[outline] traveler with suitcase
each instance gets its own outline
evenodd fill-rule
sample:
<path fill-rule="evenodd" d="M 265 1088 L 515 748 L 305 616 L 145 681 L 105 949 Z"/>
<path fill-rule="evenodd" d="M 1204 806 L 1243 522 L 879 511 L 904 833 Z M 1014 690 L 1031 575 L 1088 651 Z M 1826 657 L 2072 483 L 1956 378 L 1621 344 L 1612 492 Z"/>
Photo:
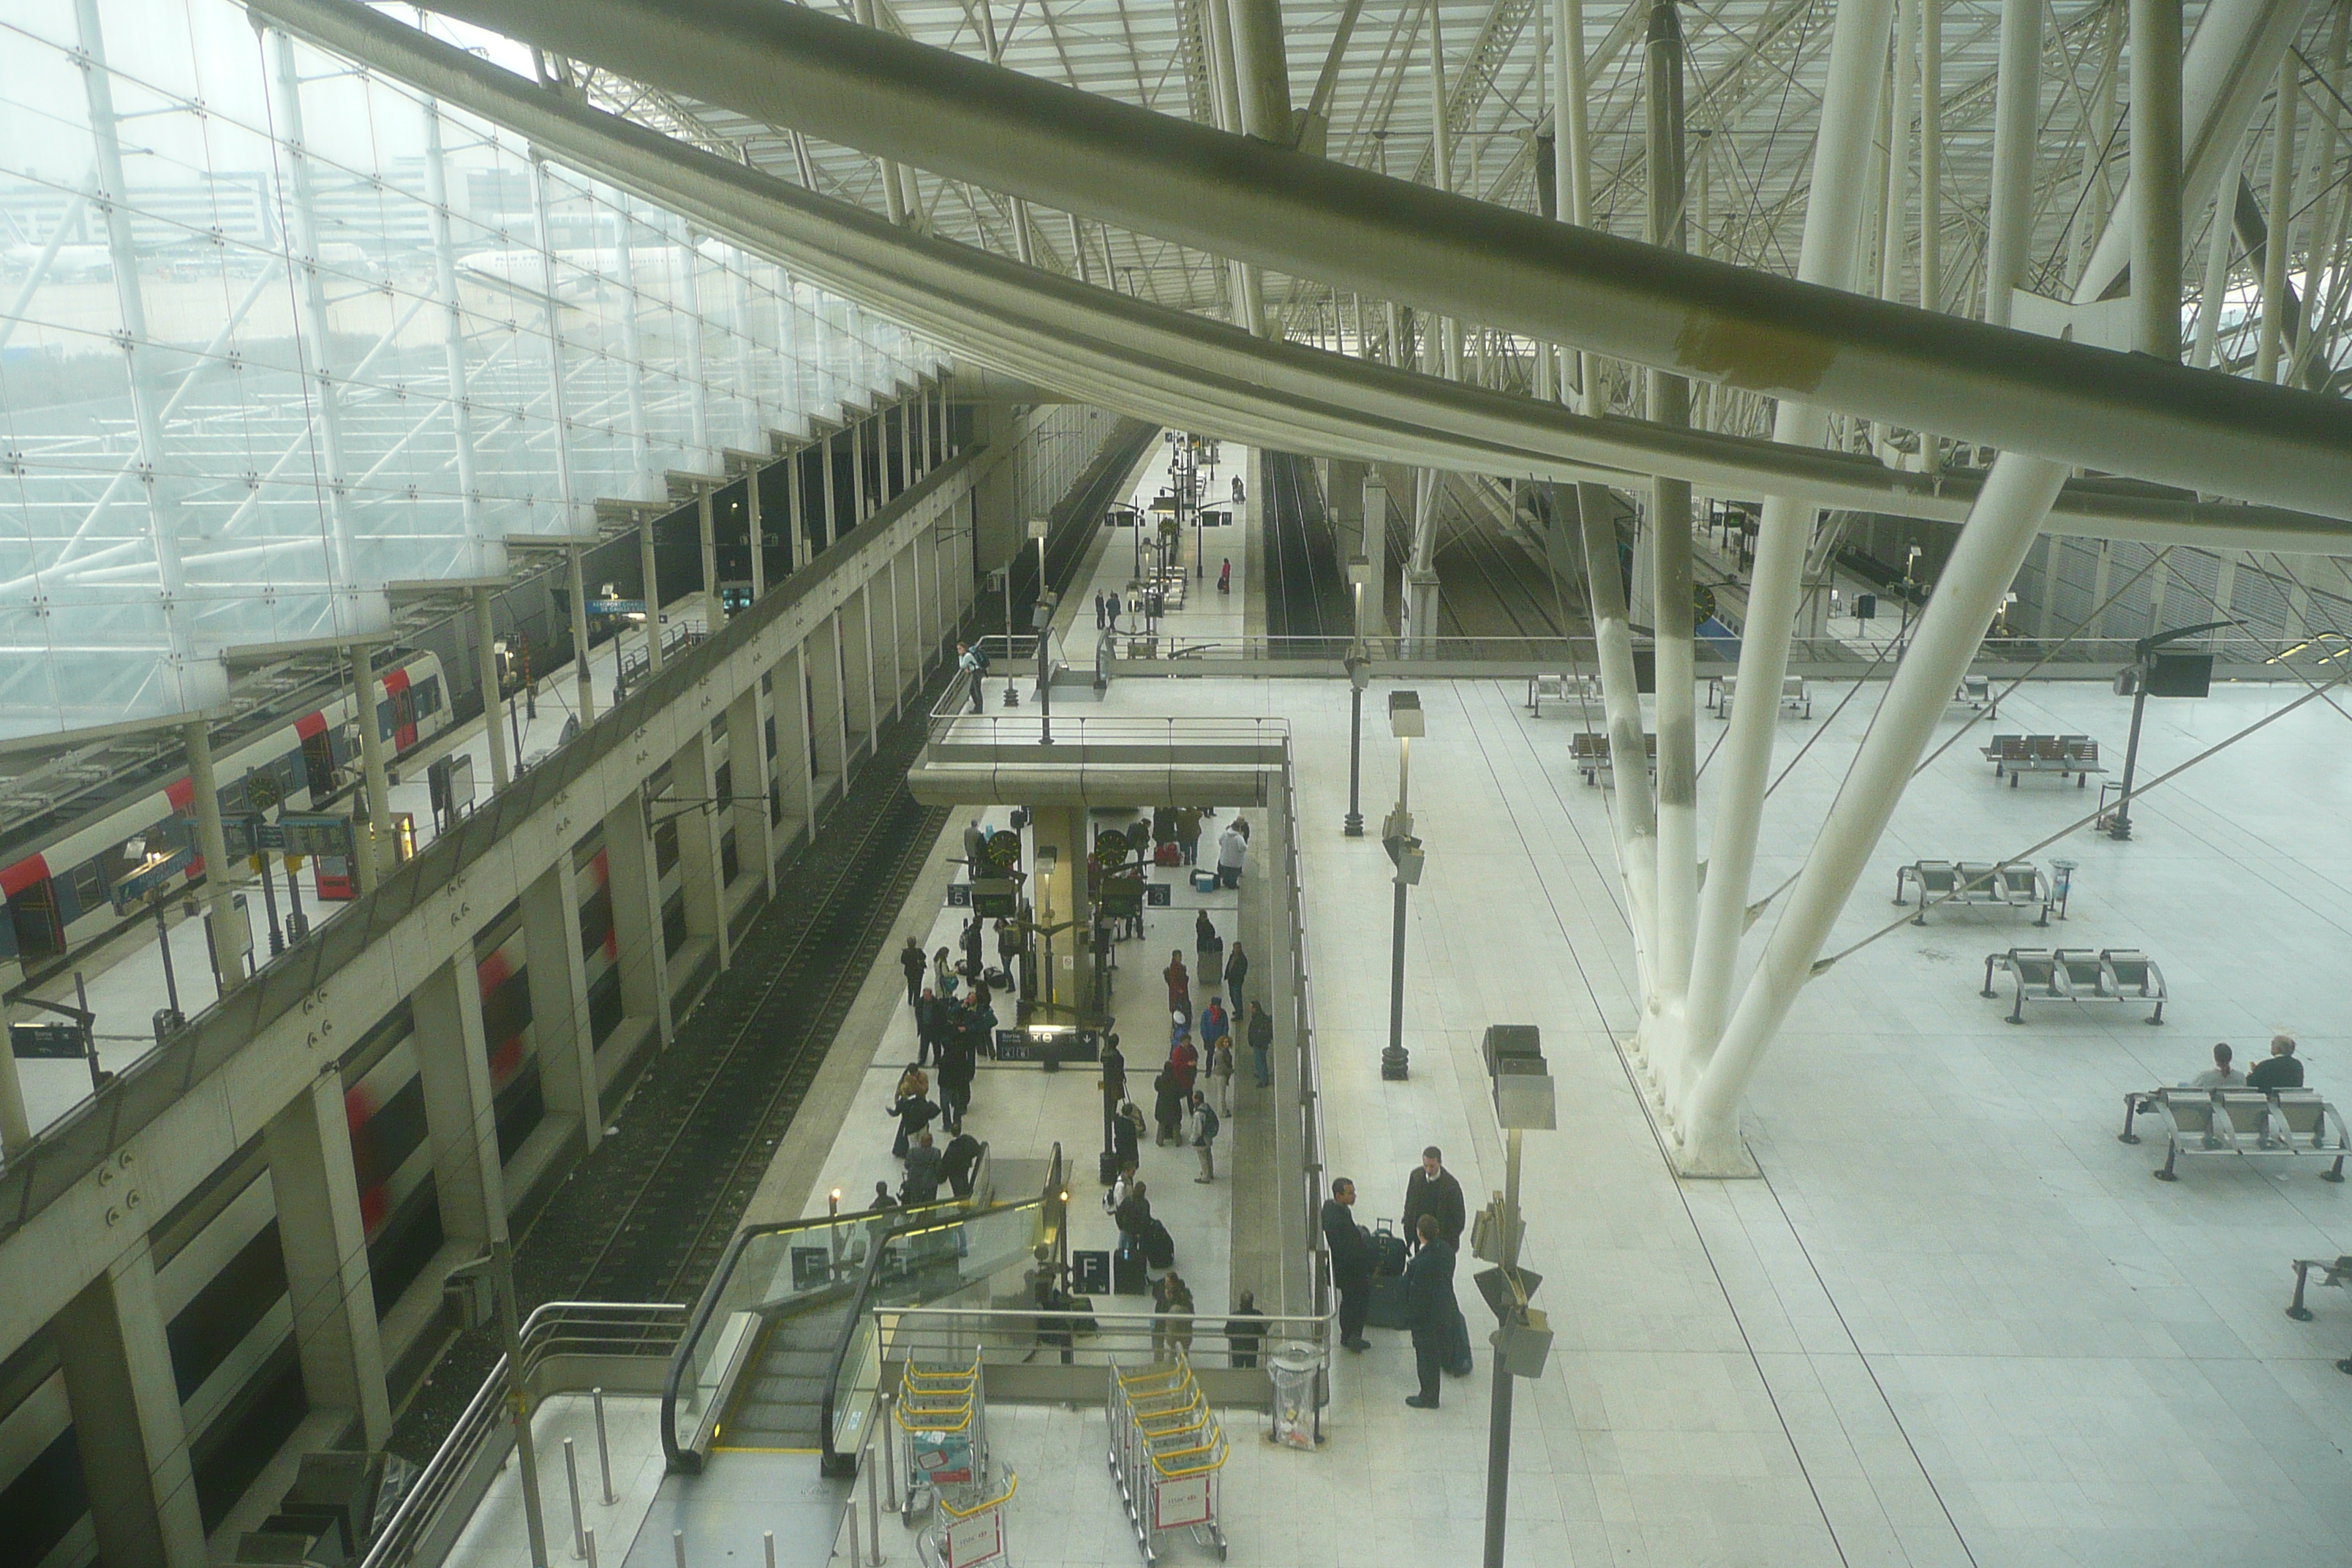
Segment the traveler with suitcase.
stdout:
<path fill-rule="evenodd" d="M 1334 1287 L 1339 1297 L 1339 1316 L 1341 1345 L 1360 1352 L 1370 1347 L 1363 1333 L 1372 1277 L 1373 1259 L 1369 1237 L 1351 1215 L 1357 1193 L 1353 1182 L 1341 1177 L 1332 1183 L 1331 1196 L 1321 1208 L 1320 1224 L 1330 1262 Z"/>
<path fill-rule="evenodd" d="M 1454 1320 L 1460 1315 L 1453 1296 L 1454 1251 L 1443 1241 L 1435 1217 L 1424 1213 L 1418 1220 L 1415 1239 L 1420 1244 L 1405 1273 L 1409 1313 L 1420 1391 L 1404 1401 L 1410 1407 L 1436 1410 L 1440 1403 L 1439 1374 L 1452 1348 Z"/>

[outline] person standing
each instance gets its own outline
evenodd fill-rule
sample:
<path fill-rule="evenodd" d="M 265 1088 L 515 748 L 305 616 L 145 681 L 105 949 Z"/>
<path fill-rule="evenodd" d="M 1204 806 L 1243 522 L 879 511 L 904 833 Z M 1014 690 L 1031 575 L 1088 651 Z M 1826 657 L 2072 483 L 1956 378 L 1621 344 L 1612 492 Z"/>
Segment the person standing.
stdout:
<path fill-rule="evenodd" d="M 1166 983 L 1171 1011 L 1190 1017 L 1192 1011 L 1190 994 L 1190 973 L 1182 959 L 1181 950 L 1171 950 L 1171 962 L 1163 971 L 1163 978 Z"/>
<path fill-rule="evenodd" d="M 1219 973 L 1223 942 L 1205 908 L 1196 911 L 1195 932 L 1196 960 L 1208 984 L 1213 984 Z"/>
<path fill-rule="evenodd" d="M 906 1172 L 899 1194 L 902 1206 L 911 1207 L 936 1201 L 937 1190 L 943 1174 L 943 1160 L 929 1131 L 919 1134 L 906 1154 Z"/>
<path fill-rule="evenodd" d="M 1237 818 L 1227 826 L 1219 837 L 1217 872 L 1220 885 L 1227 889 L 1236 889 L 1240 886 L 1249 841 L 1244 824 Z"/>
<path fill-rule="evenodd" d="M 1234 1048 L 1231 1039 L 1229 1036 L 1221 1038 L 1211 1053 L 1210 1072 L 1218 1089 L 1218 1103 L 1221 1113 L 1230 1116 L 1233 1112 L 1232 1086 L 1234 1071 Z"/>
<path fill-rule="evenodd" d="M 1361 1226 L 1351 1217 L 1357 1192 L 1351 1180 L 1341 1178 L 1333 1181 L 1330 1198 L 1321 1206 L 1320 1226 L 1329 1256 L 1334 1287 L 1339 1297 L 1339 1316 L 1341 1344 L 1351 1351 L 1361 1352 L 1370 1348 L 1363 1334 L 1374 1264 L 1372 1247 Z"/>
<path fill-rule="evenodd" d="M 1440 1374 L 1452 1352 L 1457 1308 L 1453 1299 L 1454 1249 L 1444 1242 L 1434 1215 L 1423 1214 L 1415 1230 L 1418 1248 L 1405 1270 L 1406 1306 L 1421 1392 L 1407 1397 L 1405 1404 L 1418 1409 L 1437 1409 L 1440 1403 Z"/>
<path fill-rule="evenodd" d="M 999 966 L 1008 988 L 1018 988 L 1017 966 L 1022 949 L 1020 931 L 1010 921 L 999 919 L 995 930 Z"/>
<path fill-rule="evenodd" d="M 982 921 L 975 914 L 962 927 L 960 939 L 963 958 L 964 973 L 968 982 L 976 985 L 984 976 Z"/>
<path fill-rule="evenodd" d="M 1232 1009 L 1236 1013 L 1242 1012 L 1244 1006 L 1243 991 L 1250 968 L 1250 961 L 1242 942 L 1237 937 L 1230 945 L 1223 967 L 1223 973 Z"/>
<path fill-rule="evenodd" d="M 1112 1120 L 1111 1128 L 1114 1163 L 1122 1172 L 1132 1172 L 1138 1165 L 1139 1142 L 1144 1127 L 1144 1116 L 1139 1107 L 1129 1100 L 1121 1102 Z"/>
<path fill-rule="evenodd" d="M 1435 1218 L 1439 1235 L 1448 1247 L 1458 1252 L 1461 1237 L 1466 1222 L 1465 1198 L 1457 1178 L 1443 1168 L 1442 1152 L 1436 1145 L 1424 1148 L 1421 1164 L 1409 1175 L 1400 1225 L 1410 1242 L 1415 1242 L 1419 1219 L 1425 1215 Z"/>
<path fill-rule="evenodd" d="M 928 1098 L 929 1078 L 918 1068 L 909 1068 L 900 1079 L 897 1096 L 885 1112 L 898 1119 L 898 1128 L 892 1150 L 893 1155 L 903 1160 L 908 1157 L 909 1146 L 925 1131 L 939 1113 L 939 1108 Z"/>
<path fill-rule="evenodd" d="M 1159 1314 L 1154 1322 L 1153 1343 L 1154 1360 L 1172 1360 L 1180 1353 L 1189 1354 L 1194 1330 L 1192 1315 L 1196 1308 L 1192 1291 L 1180 1274 L 1171 1268 L 1154 1284 L 1153 1292 Z"/>
<path fill-rule="evenodd" d="M 1106 625 L 1105 609 L 1105 595 L 1097 590 L 1093 598 L 1096 626 L 1098 631 L 1104 629 Z"/>
<path fill-rule="evenodd" d="M 1221 1121 L 1215 1108 L 1208 1102 L 1205 1095 L 1196 1090 L 1191 1095 L 1191 1108 L 1195 1120 L 1196 1130 L 1192 1142 L 1200 1159 L 1202 1173 L 1194 1179 L 1196 1184 L 1209 1184 L 1214 1181 L 1213 1154 L 1214 1143 L 1221 1129 Z"/>
<path fill-rule="evenodd" d="M 1169 1065 L 1180 1093 L 1188 1100 L 1195 1089 L 1200 1062 L 1199 1055 L 1189 1034 L 1180 1034 L 1171 1048 Z"/>
<path fill-rule="evenodd" d="M 927 986 L 921 993 L 916 1004 L 916 1019 L 919 1045 L 918 1066 L 928 1066 L 940 1039 L 941 1008 L 935 993 Z"/>
<path fill-rule="evenodd" d="M 1225 1324 L 1224 1332 L 1230 1346 L 1230 1363 L 1234 1369 L 1247 1370 L 1256 1367 L 1267 1320 L 1255 1302 L 1253 1291 L 1244 1290 L 1240 1295 L 1234 1312 Z"/>
<path fill-rule="evenodd" d="M 1229 594 L 1232 574 L 1230 558 L 1222 558 L 1221 570 L 1217 584 L 1217 590 L 1221 595 Z"/>
<path fill-rule="evenodd" d="M 909 933 L 899 955 L 899 961 L 906 979 L 907 999 L 909 1006 L 919 1008 L 921 984 L 928 966 L 919 940 Z"/>
<path fill-rule="evenodd" d="M 1153 1083 L 1155 1100 L 1154 1115 L 1155 1131 L 1154 1139 L 1155 1147 L 1181 1141 L 1180 1126 L 1184 1098 L 1179 1084 L 1173 1063 L 1163 1066 Z"/>
<path fill-rule="evenodd" d="M 975 714 L 983 712 L 982 690 L 986 668 L 976 650 L 960 641 L 957 646 L 959 668 L 966 673 L 970 682 L 971 711 Z"/>
<path fill-rule="evenodd" d="M 1263 1089 L 1272 1087 L 1271 1052 L 1274 1037 L 1273 1021 L 1261 1004 L 1254 1002 L 1249 1005 L 1249 1020 L 1247 1027 L 1247 1039 L 1253 1054 L 1257 1087 Z"/>
<path fill-rule="evenodd" d="M 960 1029 L 942 1044 L 939 1076 L 943 1125 L 950 1132 L 961 1133 L 971 1100 L 976 1064 L 974 1045 L 969 1030 Z"/>
<path fill-rule="evenodd" d="M 940 997 L 951 1000 L 955 995 L 958 977 L 950 963 L 950 950 L 943 945 L 936 951 L 932 964 L 932 977 L 933 988 Z"/>
<path fill-rule="evenodd" d="M 969 878 L 974 880 L 980 879 L 990 868 L 986 856 L 988 837 L 978 819 L 970 819 L 962 835 L 965 862 Z"/>
<path fill-rule="evenodd" d="M 1202 816 L 1199 808 L 1187 806 L 1175 812 L 1175 835 L 1182 864 L 1189 867 L 1197 864 L 1198 845 L 1202 830 Z"/>

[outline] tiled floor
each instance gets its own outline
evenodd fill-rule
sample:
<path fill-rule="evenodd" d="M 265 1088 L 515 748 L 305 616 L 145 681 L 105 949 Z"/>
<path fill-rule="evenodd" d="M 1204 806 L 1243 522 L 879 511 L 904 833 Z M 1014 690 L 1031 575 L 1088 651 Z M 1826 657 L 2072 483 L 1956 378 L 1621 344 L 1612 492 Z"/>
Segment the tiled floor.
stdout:
<path fill-rule="evenodd" d="M 1528 1138 L 1528 1255 L 1558 1337 L 1545 1378 L 1518 1391 L 1509 1560 L 1516 1563 L 2139 1563 L 2176 1550 L 2220 1564 L 2340 1560 L 2352 1535 L 2352 1384 L 2331 1363 L 2352 1350 L 2352 1306 L 2319 1297 L 2313 1324 L 2285 1319 L 2290 1258 L 2352 1251 L 2352 1209 L 2315 1171 L 2200 1162 L 2173 1185 L 2149 1179 L 2160 1151 L 2116 1142 L 2124 1091 L 2189 1077 L 2217 1038 L 2255 1051 L 2276 1027 L 2297 1033 L 2315 1087 L 2338 1089 L 2352 1027 L 2341 978 L 2352 910 L 2342 713 L 2315 702 L 2144 798 L 2129 846 L 2076 832 L 2052 851 L 2080 861 L 2070 920 L 2046 933 L 2019 915 L 1945 911 L 1868 945 L 1808 987 L 1757 1083 L 1748 1121 L 1762 1182 L 1685 1184 L 1671 1176 L 1613 1046 L 1634 1015 L 1631 956 L 1601 794 L 1565 766 L 1574 718 L 1527 719 L 1516 683 L 1421 683 L 1430 737 L 1414 749 L 1414 802 L 1430 858 L 1408 931 L 1407 1083 L 1384 1085 L 1388 863 L 1375 841 L 1343 839 L 1347 698 L 1338 683 L 1126 680 L 1109 697 L 1114 710 L 1283 714 L 1296 727 L 1332 1167 L 1364 1182 L 1369 1214 L 1394 1214 L 1419 1146 L 1438 1142 L 1477 1203 L 1502 1175 L 1476 1049 L 1488 1022 L 1538 1023 L 1560 1086 L 1560 1131 Z M 1281 1454 L 1238 1432 L 1226 1500 L 1234 1563 L 1475 1562 L 1486 1468 L 1486 1367 L 1432 1416 L 1402 1408 L 1411 1360 L 1401 1335 L 1375 1333 L 1376 1350 L 1342 1364 L 1324 1452 Z M 1992 859 L 2013 854 L 2092 810 L 2096 794 L 2045 780 L 1997 784 L 1971 730 L 1916 780 L 1831 945 L 1843 948 L 1889 922 L 1895 866 L 1920 858 Z M 1099 1456 L 1099 1415 L 1022 1410 L 999 1424 L 1000 1446 L 1025 1479 L 1013 1544 L 1024 1564 L 1132 1562 Z M 2176 994 L 2160 1029 L 2132 1010 L 2036 1013 L 2020 1028 L 1979 993 L 1986 952 L 2035 941 L 2147 949 Z M 1871 687 L 1832 719 L 1842 689 L 1816 691 L 1815 721 L 1785 721 L 1777 767 L 1819 733 L 1771 798 L 1755 885 L 1760 895 L 1796 870 L 1877 698 Z M 2210 700 L 2150 705 L 2143 778 L 2283 707 L 2299 688 L 2221 688 Z M 2000 730 L 2088 732 L 2119 752 L 2129 710 L 2101 684 L 2037 685 L 2004 703 Z M 1395 764 L 1381 741 L 1366 752 L 1368 810 L 1386 806 Z"/>

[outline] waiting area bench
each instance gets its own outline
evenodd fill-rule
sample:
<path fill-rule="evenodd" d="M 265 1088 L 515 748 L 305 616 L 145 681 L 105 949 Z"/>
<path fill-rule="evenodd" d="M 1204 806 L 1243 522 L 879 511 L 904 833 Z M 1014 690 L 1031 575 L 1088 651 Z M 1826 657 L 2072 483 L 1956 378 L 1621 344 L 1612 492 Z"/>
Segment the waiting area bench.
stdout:
<path fill-rule="evenodd" d="M 1587 785 L 1596 785 L 1603 773 L 1611 774 L 1613 782 L 1613 762 L 1608 735 L 1601 731 L 1587 730 L 1577 733 L 1571 737 L 1571 763 L 1582 774 Z M 1644 736 L 1647 759 L 1654 774 L 1656 763 L 1657 736 L 1652 731 Z"/>
<path fill-rule="evenodd" d="M 2106 772 L 2099 761 L 2098 743 L 2084 735 L 1995 735 L 1990 744 L 1979 748 L 1984 757 L 1995 764 L 1997 779 L 2006 773 L 2013 789 L 2023 773 L 2053 772 L 2063 779 L 2072 773 L 2081 789 L 2090 773 Z"/>
<path fill-rule="evenodd" d="M 2315 1314 L 2305 1306 L 2305 1292 L 2310 1274 L 2317 1270 L 2321 1275 L 2319 1282 L 2322 1286 L 2342 1288 L 2352 1284 L 2352 1255 L 2344 1255 L 2333 1260 L 2295 1259 L 2293 1264 L 2296 1275 L 2294 1295 L 2286 1312 L 2288 1318 L 2300 1321 L 2310 1321 Z"/>
<path fill-rule="evenodd" d="M 1538 674 L 1528 677 L 1526 706 L 1531 716 L 1540 717 L 1545 700 L 1587 712 L 1599 712 L 1602 704 L 1602 695 L 1597 676 L 1586 673 L 1571 674 Z"/>
<path fill-rule="evenodd" d="M 1978 863 L 1924 860 L 1899 868 L 1893 903 L 1900 907 L 1906 903 L 1906 886 L 1916 882 L 1918 889 L 1918 913 L 1912 924 L 1924 926 L 1929 904 L 2016 909 L 2040 908 L 2042 915 L 2037 925 L 2047 925 L 2052 899 L 2049 880 L 2032 862 Z"/>
<path fill-rule="evenodd" d="M 2146 1022 L 2159 1025 L 2168 994 L 2162 975 L 2156 963 L 2137 950 L 2042 949 L 2014 948 L 1988 955 L 1982 997 L 1997 996 L 1992 978 L 1996 970 L 2006 970 L 2013 979 L 2015 1001 L 2007 1023 L 2021 1025 L 2027 1002 L 2125 1003 L 2153 1000 L 2156 1007 Z"/>
<path fill-rule="evenodd" d="M 1986 718 L 1997 718 L 1997 696 L 1994 691 L 1990 676 L 1971 674 L 1962 677 L 1957 687 L 1950 705 L 1981 712 Z"/>
<path fill-rule="evenodd" d="M 2136 1144 L 2135 1118 L 2153 1113 L 2164 1121 L 2168 1142 L 2166 1163 L 2153 1173 L 2159 1181 L 2176 1181 L 2179 1155 L 2210 1154 L 2314 1156 L 2333 1162 L 2322 1179 L 2341 1183 L 2346 1154 L 2352 1153 L 2352 1139 L 2340 1114 L 2315 1092 L 2305 1089 L 2266 1090 L 2243 1088 L 2168 1088 L 2126 1095 L 2126 1122 L 2117 1141 Z M 2301 1305 L 2302 1282 L 2299 1276 L 2295 1305 Z"/>
<path fill-rule="evenodd" d="M 1805 677 L 1785 676 L 1782 681 L 1780 705 L 1781 712 L 1797 714 L 1807 719 L 1811 718 L 1811 699 Z M 1719 717 L 1727 721 L 1730 718 L 1737 694 L 1738 679 L 1735 674 L 1710 678 L 1707 707 Z"/>

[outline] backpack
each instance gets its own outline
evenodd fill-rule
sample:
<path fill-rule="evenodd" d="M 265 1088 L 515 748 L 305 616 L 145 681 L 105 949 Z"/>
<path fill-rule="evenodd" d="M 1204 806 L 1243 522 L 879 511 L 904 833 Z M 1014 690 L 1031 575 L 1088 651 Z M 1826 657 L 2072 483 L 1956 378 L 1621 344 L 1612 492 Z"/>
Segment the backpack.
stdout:
<path fill-rule="evenodd" d="M 1209 1145 L 1216 1137 L 1222 1124 L 1214 1108 L 1204 1101 L 1199 1109 L 1197 1116 L 1199 1130 L 1193 1142 L 1196 1146 Z"/>
<path fill-rule="evenodd" d="M 974 642 L 971 649 L 974 661 L 976 673 L 983 678 L 988 674 L 991 667 L 991 660 L 980 645 Z"/>

